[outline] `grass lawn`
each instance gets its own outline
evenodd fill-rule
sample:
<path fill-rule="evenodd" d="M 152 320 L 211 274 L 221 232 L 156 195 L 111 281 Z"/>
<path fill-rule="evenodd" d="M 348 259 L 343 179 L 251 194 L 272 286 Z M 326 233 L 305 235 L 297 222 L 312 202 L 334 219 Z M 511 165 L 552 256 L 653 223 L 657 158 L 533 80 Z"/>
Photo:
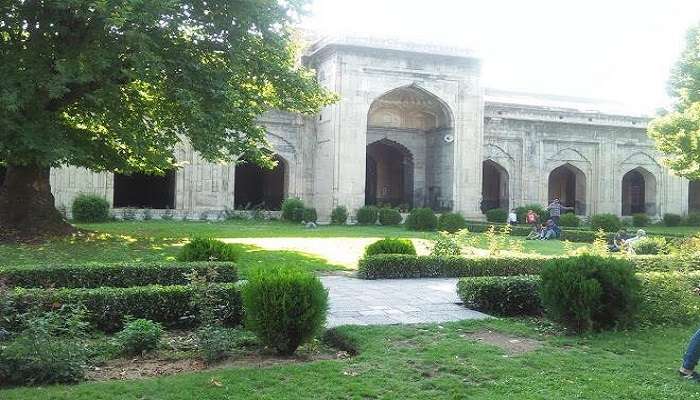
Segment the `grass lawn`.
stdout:
<path fill-rule="evenodd" d="M 83 400 L 118 399 L 235 399 L 244 398 L 267 399 L 417 399 L 437 398 L 452 399 L 464 398 L 475 399 L 700 399 L 697 385 L 679 380 L 675 371 L 692 328 L 666 328 L 655 330 L 597 334 L 578 338 L 546 335 L 547 329 L 534 324 L 508 320 L 468 321 L 440 325 L 373 327 L 345 327 L 339 328 L 355 339 L 361 354 L 350 359 L 281 364 L 272 366 L 232 367 L 160 378 L 121 382 L 84 383 L 79 385 L 1 390 L 0 397 L 5 400 L 26 399 L 60 399 Z M 542 344 L 539 349 L 519 355 L 508 355 L 500 348 L 467 338 L 470 333 L 487 330 L 536 339 Z"/>

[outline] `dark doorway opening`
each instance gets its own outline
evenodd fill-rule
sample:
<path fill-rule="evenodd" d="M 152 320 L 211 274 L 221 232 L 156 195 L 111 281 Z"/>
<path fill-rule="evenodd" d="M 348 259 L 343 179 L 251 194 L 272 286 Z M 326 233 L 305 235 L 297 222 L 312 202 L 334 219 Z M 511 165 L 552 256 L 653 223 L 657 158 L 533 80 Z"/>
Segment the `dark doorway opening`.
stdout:
<path fill-rule="evenodd" d="M 399 206 L 409 208 L 413 206 L 413 161 L 409 150 L 399 144 L 388 140 L 383 140 L 367 145 L 365 204 L 370 205 L 389 205 L 394 208 Z"/>
<path fill-rule="evenodd" d="M 113 207 L 118 208 L 129 207 L 140 208 L 163 209 L 175 209 L 175 181 L 176 171 L 172 170 L 162 175 L 152 175 L 140 173 L 134 173 L 130 175 L 114 174 L 114 188 Z"/>
<path fill-rule="evenodd" d="M 6 171 L 6 167 L 2 166 L 0 166 L 0 188 L 3 184 L 5 179 Z"/>
<path fill-rule="evenodd" d="M 624 175 L 622 182 L 622 215 L 630 215 L 638 213 L 647 213 L 645 202 L 646 194 L 645 180 L 643 175 L 638 170 L 633 170 Z"/>
<path fill-rule="evenodd" d="M 584 173 L 579 169 L 569 164 L 565 164 L 552 170 L 548 179 L 548 202 L 558 197 L 564 206 L 573 208 L 576 214 L 581 215 L 585 214 L 586 210 L 586 179 Z"/>
<path fill-rule="evenodd" d="M 236 209 L 264 208 L 270 210 L 280 210 L 285 196 L 285 184 L 286 166 L 284 160 L 279 157 L 275 157 L 278 165 L 271 170 L 265 169 L 253 163 L 245 162 L 236 166 L 235 176 L 234 204 Z"/>
<path fill-rule="evenodd" d="M 689 181 L 688 200 L 688 208 L 689 212 L 700 212 L 700 181 Z"/>
<path fill-rule="evenodd" d="M 508 173 L 502 166 L 491 160 L 485 160 L 482 165 L 482 197 L 481 210 L 484 214 L 487 210 L 499 208 L 508 209 L 508 196 Z"/>

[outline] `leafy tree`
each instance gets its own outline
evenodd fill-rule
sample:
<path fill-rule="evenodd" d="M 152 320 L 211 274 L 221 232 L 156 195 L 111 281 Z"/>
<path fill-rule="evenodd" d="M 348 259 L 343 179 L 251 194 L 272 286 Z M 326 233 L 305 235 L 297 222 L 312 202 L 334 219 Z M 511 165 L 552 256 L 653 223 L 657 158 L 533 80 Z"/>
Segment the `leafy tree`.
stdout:
<path fill-rule="evenodd" d="M 675 110 L 659 117 L 650 123 L 648 130 L 649 134 L 656 142 L 657 148 L 666 155 L 666 164 L 679 175 L 692 179 L 700 179 L 700 24 L 688 30 L 686 47 L 672 72 L 669 84 L 669 91 L 675 101 Z"/>
<path fill-rule="evenodd" d="M 272 109 L 311 114 L 335 98 L 319 86 L 311 72 L 300 65 L 293 31 L 307 0 L 66 0 L 7 0 L 0 3 L 0 166 L 7 168 L 0 192 L 0 233 L 17 238 L 70 233 L 73 229 L 56 210 L 50 190 L 49 168 L 70 164 L 98 171 L 162 173 L 176 166 L 174 146 L 187 141 L 208 161 L 232 162 L 240 156 L 265 166 L 274 165 L 263 127 L 255 122 L 263 112 Z"/>

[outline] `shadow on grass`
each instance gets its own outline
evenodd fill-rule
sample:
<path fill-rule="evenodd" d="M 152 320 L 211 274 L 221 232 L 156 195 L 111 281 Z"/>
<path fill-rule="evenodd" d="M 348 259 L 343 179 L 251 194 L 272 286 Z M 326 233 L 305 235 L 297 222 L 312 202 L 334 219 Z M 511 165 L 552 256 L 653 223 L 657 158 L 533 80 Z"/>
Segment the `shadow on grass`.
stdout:
<path fill-rule="evenodd" d="M 237 263 L 240 275 L 244 278 L 248 271 L 254 268 L 265 268 L 279 266 L 290 266 L 300 268 L 304 270 L 319 272 L 342 271 L 349 269 L 341 265 L 332 264 L 323 258 L 313 255 L 301 252 L 286 250 L 266 250 L 254 245 L 242 244 L 231 244 L 241 250 L 241 255 Z"/>

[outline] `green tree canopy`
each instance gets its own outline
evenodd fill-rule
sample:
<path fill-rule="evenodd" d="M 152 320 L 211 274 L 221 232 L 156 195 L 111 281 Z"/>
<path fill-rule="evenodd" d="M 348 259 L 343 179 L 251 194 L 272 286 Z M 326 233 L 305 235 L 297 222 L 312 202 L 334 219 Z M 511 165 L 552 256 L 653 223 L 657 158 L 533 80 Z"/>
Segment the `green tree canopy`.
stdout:
<path fill-rule="evenodd" d="M 9 213 L 9 207 L 21 207 L 22 199 L 33 208 L 46 206 L 27 201 L 28 196 L 46 196 L 49 168 L 62 165 L 86 167 L 94 171 L 142 172 L 159 173 L 175 166 L 174 149 L 179 142 L 188 141 L 206 160 L 230 162 L 240 156 L 268 167 L 273 162 L 264 129 L 256 122 L 261 113 L 273 109 L 312 114 L 335 97 L 320 87 L 311 72 L 299 65 L 298 48 L 294 43 L 294 28 L 307 0 L 7 0 L 0 4 L 0 147 L 0 162 L 7 167 L 7 176 L 0 190 L 0 227 L 23 230 L 28 221 L 19 211 Z M 46 199 L 53 210 L 53 197 Z M 34 189 L 45 185 L 40 194 Z"/>
<path fill-rule="evenodd" d="M 675 101 L 675 110 L 659 117 L 650 123 L 648 130 L 649 134 L 656 142 L 657 148 L 666 155 L 665 163 L 679 175 L 692 179 L 700 179 L 700 24 L 688 30 L 686 47 L 672 72 L 669 84 L 669 91 Z"/>

